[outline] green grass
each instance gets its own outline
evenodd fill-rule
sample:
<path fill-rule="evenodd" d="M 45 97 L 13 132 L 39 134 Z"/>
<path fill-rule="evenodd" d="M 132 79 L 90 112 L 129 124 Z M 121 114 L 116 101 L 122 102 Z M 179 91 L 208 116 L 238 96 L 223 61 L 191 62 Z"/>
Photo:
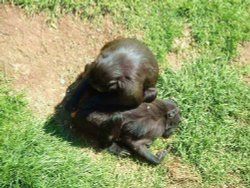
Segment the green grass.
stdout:
<path fill-rule="evenodd" d="M 186 161 L 195 165 L 200 172 L 203 178 L 203 183 L 206 185 L 236 184 L 237 177 L 241 177 L 245 184 L 250 184 L 250 161 L 249 157 L 250 153 L 250 142 L 249 138 L 250 132 L 250 128 L 249 124 L 250 118 L 250 88 L 245 86 L 247 85 L 238 79 L 238 74 L 226 65 L 226 60 L 212 57 L 208 54 L 203 56 L 191 65 L 186 65 L 181 71 L 177 73 L 167 70 L 163 75 L 159 83 L 160 92 L 160 96 L 164 98 L 173 97 L 176 99 L 181 107 L 184 120 L 180 133 L 174 141 L 176 155 L 180 156 Z M 168 90 L 164 90 L 165 86 L 168 86 Z"/>
<path fill-rule="evenodd" d="M 42 121 L 37 121 L 30 113 L 27 109 L 26 105 L 22 95 L 16 95 L 9 89 L 8 84 L 1 79 L 0 92 L 0 187 L 56 187 L 60 188 L 65 187 L 132 187 L 145 187 L 139 185 L 142 183 L 146 184 L 150 187 L 161 187 L 167 183 L 166 177 L 167 170 L 163 168 L 148 166 L 137 161 L 135 165 L 132 159 L 121 159 L 104 152 L 100 161 L 91 159 L 88 155 L 91 149 L 84 149 L 84 143 L 69 137 L 70 142 L 66 142 L 63 138 L 55 135 L 59 135 L 59 131 L 57 134 L 49 134 L 44 130 Z M 146 178 L 151 176 L 152 173 L 154 176 L 149 183 Z M 128 164 L 132 169 L 126 169 Z M 134 181 L 136 179 L 139 181 Z"/>
<path fill-rule="evenodd" d="M 97 168 L 90 163 L 90 159 L 85 154 L 81 153 L 75 148 L 70 147 L 70 144 L 61 141 L 61 140 L 45 134 L 42 128 L 42 124 L 37 123 L 27 110 L 22 96 L 15 95 L 7 88 L 3 88 L 1 84 L 0 93 L 0 141 L 0 178 L 1 176 L 0 187 L 67 187 L 67 185 L 71 185 L 73 187 L 80 187 L 78 186 L 90 187 L 94 185 L 104 184 L 104 179 L 99 177 L 102 170 Z M 99 181 L 94 181 L 94 179 L 99 179 Z"/>
<path fill-rule="evenodd" d="M 193 187 L 221 187 L 225 186 L 240 187 L 250 187 L 250 86 L 239 78 L 243 75 L 249 74 L 250 70 L 249 66 L 237 68 L 232 66 L 231 62 L 237 54 L 237 47 L 241 42 L 250 40 L 250 1 L 233 0 L 223 1 L 201 1 L 193 0 L 169 1 L 111 1 L 35 1 L 27 0 L 23 1 L 15 0 L 11 2 L 35 13 L 41 11 L 48 12 L 51 17 L 57 17 L 64 13 L 73 13 L 85 19 L 92 20 L 106 14 L 112 14 L 115 21 L 126 26 L 129 31 L 144 32 L 144 41 L 152 48 L 158 59 L 160 64 L 164 64 L 166 54 L 172 50 L 173 40 L 182 35 L 183 25 L 187 23 L 191 25 L 192 35 L 195 41 L 195 47 L 199 52 L 199 57 L 183 63 L 182 70 L 176 71 L 169 69 L 165 70 L 158 83 L 159 97 L 164 98 L 175 98 L 182 110 L 183 122 L 181 128 L 172 141 L 174 145 L 173 153 L 169 160 L 173 160 L 173 155 L 181 158 L 184 164 L 192 165 L 202 178 L 201 185 L 196 183 Z M 5 82 L 1 82 L 0 93 L 0 187 L 121 187 L 164 187 L 175 180 L 171 179 L 167 166 L 169 161 L 165 161 L 164 166 L 152 167 L 131 158 L 120 159 L 104 152 L 100 153 L 101 159 L 94 159 L 89 157 L 93 150 L 82 143 L 71 138 L 66 140 L 59 134 L 50 134 L 43 130 L 44 122 L 38 121 L 28 112 L 22 96 L 14 95 Z M 161 140 L 155 143 L 154 148 L 160 148 L 165 143 Z"/>
<path fill-rule="evenodd" d="M 204 0 L 200 1 L 193 0 L 189 1 L 183 1 L 178 8 L 179 14 L 187 18 L 192 26 L 192 33 L 194 38 L 199 46 L 204 46 L 208 48 L 212 49 L 217 52 L 221 52 L 225 55 L 230 57 L 235 55 L 236 49 L 239 41 L 249 40 L 250 38 L 249 31 L 250 33 L 250 24 L 248 20 L 250 19 L 249 10 L 250 12 L 250 1 L 208 1 Z"/>

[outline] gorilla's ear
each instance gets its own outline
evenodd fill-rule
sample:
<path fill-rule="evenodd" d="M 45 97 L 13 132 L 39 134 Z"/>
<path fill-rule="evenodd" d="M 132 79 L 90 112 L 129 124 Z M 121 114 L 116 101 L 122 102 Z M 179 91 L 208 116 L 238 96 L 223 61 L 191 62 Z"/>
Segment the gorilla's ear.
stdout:
<path fill-rule="evenodd" d="M 89 70 L 91 65 L 90 64 L 86 64 L 85 67 L 84 72 L 90 71 Z"/>
<path fill-rule="evenodd" d="M 109 80 L 108 87 L 110 91 L 112 91 L 117 90 L 121 88 L 121 81 L 119 80 L 111 80 L 110 82 Z"/>
<path fill-rule="evenodd" d="M 89 63 L 85 65 L 84 72 L 83 72 L 85 75 L 88 74 L 93 67 L 93 65 L 96 63 L 94 62 L 90 63 Z"/>
<path fill-rule="evenodd" d="M 177 115 L 178 111 L 177 109 L 172 109 L 174 110 L 169 110 L 171 111 L 167 112 L 167 117 L 171 119 L 175 117 Z"/>

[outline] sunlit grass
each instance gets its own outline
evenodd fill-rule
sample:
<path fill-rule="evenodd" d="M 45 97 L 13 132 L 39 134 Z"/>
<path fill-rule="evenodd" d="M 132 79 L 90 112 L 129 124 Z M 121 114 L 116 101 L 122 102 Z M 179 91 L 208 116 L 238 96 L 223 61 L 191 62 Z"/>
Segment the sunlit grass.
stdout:
<path fill-rule="evenodd" d="M 195 48 L 199 49 L 199 57 L 183 63 L 183 67 L 178 71 L 168 69 L 163 72 L 158 84 L 160 98 L 174 98 L 178 103 L 182 111 L 183 121 L 181 128 L 172 140 L 174 146 L 172 155 L 178 156 L 186 163 L 193 166 L 202 178 L 202 187 L 222 186 L 246 187 L 250 185 L 250 94 L 250 86 L 241 79 L 242 75 L 249 74 L 249 69 L 234 68 L 230 63 L 237 54 L 237 48 L 240 42 L 250 40 L 250 1 L 197 1 L 193 0 L 169 1 L 94 1 L 49 1 L 13 0 L 12 3 L 34 13 L 41 11 L 46 11 L 51 18 L 55 18 L 65 13 L 72 13 L 90 21 L 102 15 L 109 14 L 113 17 L 115 21 L 123 25 L 129 30 L 143 32 L 145 41 L 155 53 L 160 64 L 166 64 L 166 54 L 172 50 L 173 41 L 182 35 L 184 22 L 191 26 L 191 34 L 195 42 Z M 100 153 L 102 159 L 94 159 L 90 157 L 90 148 L 81 148 L 81 141 L 77 147 L 62 139 L 47 133 L 43 130 L 44 123 L 36 120 L 29 113 L 22 96 L 14 95 L 5 82 L 1 82 L 0 95 L 0 187 L 124 187 L 164 187 L 174 181 L 170 178 L 166 160 L 162 166 L 153 167 L 130 158 L 118 158 L 105 152 Z M 160 148 L 165 144 L 161 139 L 155 143 L 154 148 Z"/>

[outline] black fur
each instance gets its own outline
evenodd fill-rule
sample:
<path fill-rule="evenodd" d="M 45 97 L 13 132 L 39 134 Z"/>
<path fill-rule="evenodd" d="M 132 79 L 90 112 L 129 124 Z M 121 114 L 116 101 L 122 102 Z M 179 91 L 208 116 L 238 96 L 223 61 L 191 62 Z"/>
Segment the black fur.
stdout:
<path fill-rule="evenodd" d="M 150 50 L 141 42 L 135 39 L 117 39 L 106 44 L 102 49 L 95 61 L 85 67 L 84 73 L 79 85 L 73 92 L 72 96 L 66 105 L 66 109 L 70 112 L 73 112 L 80 108 L 84 116 L 85 115 L 92 111 L 98 110 L 99 111 L 106 111 L 107 109 L 118 110 L 123 110 L 135 108 L 143 102 L 151 102 L 157 97 L 157 91 L 155 86 L 158 76 L 158 67 L 156 59 Z"/>

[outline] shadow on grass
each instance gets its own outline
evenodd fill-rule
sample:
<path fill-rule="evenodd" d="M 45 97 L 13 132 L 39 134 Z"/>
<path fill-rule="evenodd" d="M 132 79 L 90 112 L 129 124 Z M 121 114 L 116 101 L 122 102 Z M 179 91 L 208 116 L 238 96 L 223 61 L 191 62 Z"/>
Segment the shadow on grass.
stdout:
<path fill-rule="evenodd" d="M 71 95 L 78 86 L 81 81 L 82 75 L 79 75 L 77 79 L 68 87 L 64 98 L 62 100 L 55 108 L 54 114 L 52 116 L 48 117 L 48 119 L 45 123 L 43 129 L 44 129 L 46 133 L 59 138 L 69 143 L 73 146 L 81 148 L 90 148 L 94 150 L 96 152 L 100 152 L 104 150 L 99 147 L 97 140 L 99 131 L 100 130 L 97 130 L 90 125 L 84 125 L 80 128 L 79 125 L 74 125 L 71 121 L 71 117 L 69 112 L 65 109 L 65 105 L 67 102 L 71 97 Z M 137 155 L 132 151 L 130 151 L 131 155 L 125 157 L 128 157 L 140 164 L 147 162 L 145 159 Z M 88 130 L 88 129 L 92 129 L 90 134 Z M 92 133 L 94 129 L 95 133 Z"/>
<path fill-rule="evenodd" d="M 82 77 L 81 73 L 77 78 L 67 89 L 65 96 L 62 100 L 55 108 L 54 114 L 48 118 L 44 125 L 43 129 L 44 129 L 46 133 L 50 134 L 70 143 L 72 146 L 81 147 L 85 147 L 94 149 L 96 151 L 101 151 L 101 150 L 98 146 L 96 141 L 96 137 L 92 135 L 85 134 L 82 130 L 78 129 L 72 125 L 71 119 L 70 117 L 70 113 L 65 110 L 65 106 L 66 102 L 70 99 L 71 95 L 71 94 L 77 87 Z"/>

